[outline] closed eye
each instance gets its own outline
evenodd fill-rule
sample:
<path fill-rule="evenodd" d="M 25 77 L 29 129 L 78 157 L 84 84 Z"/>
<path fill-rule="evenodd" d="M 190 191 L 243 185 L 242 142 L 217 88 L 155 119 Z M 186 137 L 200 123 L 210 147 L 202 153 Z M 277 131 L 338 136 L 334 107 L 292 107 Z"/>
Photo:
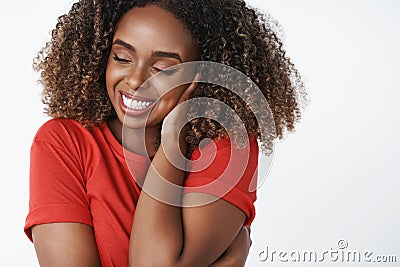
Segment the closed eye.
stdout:
<path fill-rule="evenodd" d="M 132 61 L 130 60 L 119 57 L 115 52 L 113 58 L 113 59 L 118 62 L 126 63 L 130 63 Z"/>
<path fill-rule="evenodd" d="M 179 70 L 177 69 L 164 69 L 164 70 L 154 67 L 152 68 L 157 72 L 161 72 L 161 73 L 166 75 L 169 76 L 174 74 Z"/>

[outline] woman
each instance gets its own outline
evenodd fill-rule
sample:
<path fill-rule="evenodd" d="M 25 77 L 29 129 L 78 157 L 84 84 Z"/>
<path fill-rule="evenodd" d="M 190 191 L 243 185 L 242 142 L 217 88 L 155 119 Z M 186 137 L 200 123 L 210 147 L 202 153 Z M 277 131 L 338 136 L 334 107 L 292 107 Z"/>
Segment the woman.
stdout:
<path fill-rule="evenodd" d="M 264 25 L 257 14 L 242 1 L 81 1 L 75 4 L 67 15 L 61 16 L 50 41 L 40 54 L 34 66 L 41 71 L 41 80 L 44 86 L 43 100 L 47 106 L 47 113 L 53 118 L 39 129 L 31 149 L 31 184 L 30 209 L 24 230 L 34 243 L 40 264 L 44 266 L 193 266 L 243 266 L 249 249 L 248 227 L 254 218 L 255 190 L 248 190 L 257 172 L 258 138 L 264 147 L 270 148 L 272 139 L 262 138 L 260 123 L 244 101 L 232 92 L 217 85 L 198 83 L 201 71 L 196 69 L 176 68 L 183 63 L 199 61 L 214 61 L 236 68 L 253 80 L 267 100 L 273 113 L 276 136 L 281 137 L 284 129 L 292 130 L 296 121 L 300 118 L 298 88 L 302 89 L 299 75 L 281 47 L 281 43 L 272 30 Z M 194 118 L 182 128 L 184 115 L 194 113 L 199 107 L 195 105 L 175 112 L 170 111 L 185 101 L 200 97 L 213 98 L 231 107 L 243 121 L 249 141 L 245 147 L 234 146 L 222 125 L 212 118 Z M 220 178 L 232 154 L 247 151 L 247 163 L 241 175 L 232 178 L 236 181 L 224 195 L 200 187 Z M 201 154 L 215 156 L 206 168 L 188 172 L 171 163 L 170 155 L 182 166 L 185 162 L 178 150 L 193 161 L 201 158 Z M 190 76 L 192 83 L 173 86 L 171 90 L 166 88 L 166 81 L 179 75 Z M 200 142 L 208 138 L 213 141 L 205 145 Z M 178 190 L 169 191 L 174 184 Z M 192 205 L 201 202 L 207 205 Z"/>

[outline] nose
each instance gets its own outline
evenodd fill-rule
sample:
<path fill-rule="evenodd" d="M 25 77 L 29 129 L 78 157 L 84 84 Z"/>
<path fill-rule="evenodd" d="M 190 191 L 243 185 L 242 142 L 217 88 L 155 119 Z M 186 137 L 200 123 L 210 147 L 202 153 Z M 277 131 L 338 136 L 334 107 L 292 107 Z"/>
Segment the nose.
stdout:
<path fill-rule="evenodd" d="M 129 71 L 126 76 L 126 82 L 131 89 L 136 91 L 138 89 L 141 87 L 143 87 L 143 84 L 147 79 L 148 78 L 146 74 L 145 73 L 145 69 L 144 67 L 139 65 L 140 64 L 134 64 Z"/>

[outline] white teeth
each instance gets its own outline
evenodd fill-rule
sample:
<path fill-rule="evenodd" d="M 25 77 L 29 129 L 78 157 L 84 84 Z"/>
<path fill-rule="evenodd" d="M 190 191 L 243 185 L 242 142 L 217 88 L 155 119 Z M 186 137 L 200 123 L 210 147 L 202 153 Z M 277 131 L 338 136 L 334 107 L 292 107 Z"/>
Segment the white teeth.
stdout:
<path fill-rule="evenodd" d="M 143 109 L 149 106 L 152 102 L 146 101 L 141 101 L 133 100 L 124 95 L 122 95 L 122 99 L 125 106 L 129 107 L 131 109 Z"/>
<path fill-rule="evenodd" d="M 131 105 L 132 101 L 132 99 L 128 99 L 126 102 L 126 106 L 130 107 L 129 106 Z"/>

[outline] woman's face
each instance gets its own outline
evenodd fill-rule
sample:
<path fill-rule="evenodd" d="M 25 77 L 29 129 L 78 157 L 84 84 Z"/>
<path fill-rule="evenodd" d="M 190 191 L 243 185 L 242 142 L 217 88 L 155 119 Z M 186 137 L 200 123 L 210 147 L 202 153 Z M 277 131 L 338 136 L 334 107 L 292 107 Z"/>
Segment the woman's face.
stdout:
<path fill-rule="evenodd" d="M 115 30 L 112 47 L 106 70 L 106 83 L 108 94 L 120 122 L 130 128 L 150 127 L 159 125 L 168 113 L 175 107 L 180 96 L 188 86 L 187 84 L 171 88 L 172 81 L 181 79 L 182 75 L 193 75 L 182 69 L 172 66 L 185 62 L 198 60 L 198 48 L 193 42 L 189 33 L 184 27 L 182 23 L 169 12 L 155 5 L 149 5 L 145 7 L 132 9 L 123 15 Z M 143 83 L 152 76 L 150 82 Z M 164 70 L 170 67 L 172 69 Z"/>

